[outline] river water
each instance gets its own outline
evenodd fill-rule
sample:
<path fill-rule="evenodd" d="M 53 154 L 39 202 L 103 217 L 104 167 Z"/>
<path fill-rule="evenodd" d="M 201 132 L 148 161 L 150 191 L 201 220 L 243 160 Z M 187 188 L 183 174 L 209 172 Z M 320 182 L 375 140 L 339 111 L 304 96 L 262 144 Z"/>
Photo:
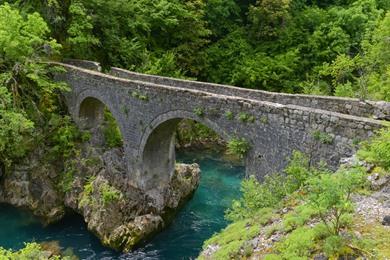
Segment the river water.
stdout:
<path fill-rule="evenodd" d="M 166 230 L 159 234 L 151 241 L 128 254 L 121 254 L 101 246 L 98 239 L 88 232 L 82 218 L 76 215 L 68 216 L 60 223 L 47 227 L 43 227 L 38 220 L 28 212 L 5 205 L 0 205 L 0 247 L 16 250 L 22 248 L 24 242 L 58 241 L 63 249 L 71 248 L 80 259 L 165 259 L 169 260 L 182 259 L 194 259 L 199 254 L 204 240 L 223 228 L 228 224 L 224 219 L 224 212 L 233 199 L 240 197 L 240 182 L 244 175 L 244 167 L 235 166 L 228 162 L 222 160 L 220 156 L 215 154 L 203 154 L 186 152 L 178 154 L 178 161 L 188 163 L 199 162 L 202 171 L 200 185 L 194 196 L 178 214 L 174 221 Z"/>

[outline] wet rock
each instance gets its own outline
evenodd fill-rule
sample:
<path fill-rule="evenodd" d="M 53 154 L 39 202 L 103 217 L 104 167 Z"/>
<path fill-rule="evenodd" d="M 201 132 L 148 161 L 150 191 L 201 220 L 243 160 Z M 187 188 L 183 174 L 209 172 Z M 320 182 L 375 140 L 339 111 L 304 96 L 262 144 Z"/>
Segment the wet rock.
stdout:
<path fill-rule="evenodd" d="M 103 241 L 103 243 L 113 248 L 121 248 L 125 251 L 130 251 L 133 247 L 141 242 L 146 240 L 155 234 L 163 228 L 164 224 L 163 219 L 159 216 L 149 214 L 147 215 L 137 217 L 132 221 L 125 225 L 122 225 L 115 229 L 106 240 Z"/>
<path fill-rule="evenodd" d="M 54 256 L 58 256 L 61 255 L 61 247 L 59 243 L 59 241 L 46 241 L 48 242 L 44 242 L 40 243 L 41 248 L 43 251 L 50 252 L 50 257 Z"/>
<path fill-rule="evenodd" d="M 382 225 L 386 226 L 390 226 L 390 215 L 388 215 L 384 217 L 382 221 Z"/>

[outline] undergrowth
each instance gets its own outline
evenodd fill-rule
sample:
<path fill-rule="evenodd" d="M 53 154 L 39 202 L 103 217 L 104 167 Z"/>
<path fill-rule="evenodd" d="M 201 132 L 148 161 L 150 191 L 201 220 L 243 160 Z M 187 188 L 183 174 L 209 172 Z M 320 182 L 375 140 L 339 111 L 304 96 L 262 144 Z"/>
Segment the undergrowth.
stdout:
<path fill-rule="evenodd" d="M 203 250 L 212 250 L 212 259 L 231 259 L 244 258 L 254 254 L 262 259 L 272 260 L 311 259 L 316 255 L 323 255 L 331 259 L 347 258 L 384 259 L 389 259 L 390 252 L 388 248 L 390 237 L 386 228 L 379 224 L 366 224 L 355 214 L 354 207 L 351 197 L 353 193 L 370 194 L 369 186 L 367 182 L 368 173 L 366 168 L 359 166 L 340 167 L 336 172 L 332 172 L 321 166 L 312 167 L 307 156 L 299 152 L 294 152 L 289 163 L 284 172 L 265 177 L 261 184 L 253 177 L 242 181 L 242 198 L 233 201 L 232 205 L 226 212 L 226 219 L 233 223 L 204 243 Z M 382 175 L 387 175 L 390 167 L 390 133 L 389 128 L 381 131 L 369 141 L 363 143 L 361 149 L 357 152 L 359 157 L 376 166 L 373 171 L 378 172 Z M 267 238 L 278 232 L 282 238 L 265 251 L 253 252 L 253 246 L 248 246 L 251 240 L 257 236 L 263 235 Z"/>

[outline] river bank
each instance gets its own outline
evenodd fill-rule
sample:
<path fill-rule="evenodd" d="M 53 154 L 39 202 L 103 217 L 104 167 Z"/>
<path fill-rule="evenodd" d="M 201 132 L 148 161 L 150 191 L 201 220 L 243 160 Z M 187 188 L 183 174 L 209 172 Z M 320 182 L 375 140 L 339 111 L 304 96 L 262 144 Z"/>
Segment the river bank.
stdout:
<path fill-rule="evenodd" d="M 22 247 L 24 242 L 58 240 L 62 249 L 73 248 L 74 253 L 82 259 L 98 259 L 104 257 L 108 259 L 142 259 L 146 257 L 153 259 L 187 259 L 196 257 L 200 251 L 204 240 L 208 238 L 214 233 L 223 228 L 228 224 L 223 216 L 225 211 L 230 205 L 232 199 L 237 199 L 240 195 L 239 186 L 244 174 L 244 168 L 232 164 L 223 160 L 219 154 L 190 152 L 178 152 L 178 161 L 185 163 L 198 163 L 202 171 L 200 185 L 193 197 L 178 213 L 176 217 L 168 227 L 149 242 L 141 246 L 131 253 L 123 254 L 118 253 L 102 246 L 99 241 L 93 234 L 89 233 L 83 219 L 77 215 L 69 215 L 56 224 L 45 227 L 34 217 L 28 212 L 2 205 L 0 212 L 1 230 L 6 231 L 1 233 L 0 240 L 0 246 L 9 249 L 18 249 Z"/>

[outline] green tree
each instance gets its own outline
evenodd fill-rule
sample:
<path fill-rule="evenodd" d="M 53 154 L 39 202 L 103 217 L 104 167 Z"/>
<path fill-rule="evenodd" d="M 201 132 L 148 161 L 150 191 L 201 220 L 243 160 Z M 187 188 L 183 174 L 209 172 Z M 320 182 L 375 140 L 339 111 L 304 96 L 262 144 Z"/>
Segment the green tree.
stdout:
<path fill-rule="evenodd" d="M 273 39 L 279 35 L 279 30 L 286 28 L 286 24 L 289 17 L 290 0 L 257 0 L 256 4 L 249 8 L 249 19 L 251 23 L 251 33 L 253 38 L 261 40 L 261 39 L 266 40 Z"/>
<path fill-rule="evenodd" d="M 312 178 L 308 181 L 307 194 L 307 201 L 316 211 L 316 215 L 318 215 L 327 228 L 330 234 L 336 235 L 340 235 L 340 232 L 344 225 L 343 218 L 345 219 L 348 213 L 353 212 L 353 205 L 351 198 L 352 193 L 354 192 L 364 184 L 364 176 L 365 172 L 360 168 L 352 168 L 354 169 L 341 170 L 334 174 L 322 174 L 317 177 Z"/>
<path fill-rule="evenodd" d="M 63 89 L 62 84 L 56 84 L 50 81 L 48 74 L 52 69 L 47 65 L 40 63 L 42 61 L 41 57 L 56 52 L 59 46 L 52 40 L 48 36 L 49 30 L 44 20 L 36 13 L 29 15 L 25 18 L 8 4 L 0 5 L 0 122 L 0 161 L 6 164 L 10 163 L 12 159 L 24 156 L 29 147 L 29 144 L 32 138 L 33 121 L 40 121 L 45 113 L 51 112 L 52 107 L 52 101 L 50 96 L 56 89 Z"/>

